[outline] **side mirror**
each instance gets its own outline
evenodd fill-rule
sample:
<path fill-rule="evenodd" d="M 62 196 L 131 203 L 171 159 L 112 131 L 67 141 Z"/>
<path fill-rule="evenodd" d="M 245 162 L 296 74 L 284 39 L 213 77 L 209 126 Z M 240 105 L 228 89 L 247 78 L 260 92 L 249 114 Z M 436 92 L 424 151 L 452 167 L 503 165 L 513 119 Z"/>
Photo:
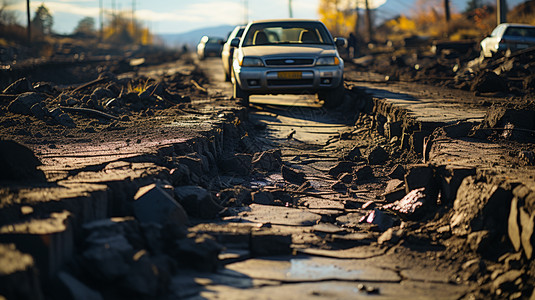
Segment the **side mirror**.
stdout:
<path fill-rule="evenodd" d="M 241 39 L 237 37 L 235 39 L 234 37 L 231 41 L 230 46 L 233 47 L 238 47 Z"/>
<path fill-rule="evenodd" d="M 347 45 L 347 40 L 345 38 L 337 37 L 335 38 L 334 39 L 335 45 L 339 47 L 346 47 Z"/>

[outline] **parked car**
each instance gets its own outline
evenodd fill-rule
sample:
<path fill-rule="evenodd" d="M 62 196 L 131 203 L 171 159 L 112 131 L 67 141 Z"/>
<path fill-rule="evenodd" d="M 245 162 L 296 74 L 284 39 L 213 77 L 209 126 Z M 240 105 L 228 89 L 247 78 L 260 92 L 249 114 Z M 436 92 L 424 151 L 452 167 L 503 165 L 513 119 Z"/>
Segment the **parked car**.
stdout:
<path fill-rule="evenodd" d="M 231 47 L 231 43 L 232 39 L 241 37 L 246 26 L 236 26 L 232 32 L 229 35 L 223 47 L 221 54 L 222 61 L 225 74 L 225 81 L 230 81 L 230 77 L 232 64 L 233 55 L 235 47 Z"/>
<path fill-rule="evenodd" d="M 524 24 L 502 23 L 495 28 L 489 36 L 482 40 L 480 44 L 481 48 L 481 54 L 485 57 L 491 57 L 496 54 L 502 54 L 509 49 L 513 52 L 519 50 L 535 46 L 535 26 Z"/>
<path fill-rule="evenodd" d="M 231 79 L 234 89 L 233 98 L 242 98 L 244 104 L 248 105 L 250 95 L 257 94 L 293 94 L 312 93 L 317 94 L 319 99 L 324 100 L 324 106 L 334 107 L 341 103 L 344 91 L 343 82 L 343 75 L 344 63 L 337 50 L 337 46 L 343 47 L 348 43 L 342 38 L 333 39 L 323 22 L 312 20 L 283 19 L 281 20 L 268 20 L 251 22 L 247 25 L 241 38 L 233 38 L 230 45 L 235 47 Z"/>
<path fill-rule="evenodd" d="M 197 47 L 197 52 L 199 59 L 203 59 L 209 56 L 221 56 L 222 46 L 224 42 L 223 38 L 215 37 L 203 36 L 200 41 Z"/>

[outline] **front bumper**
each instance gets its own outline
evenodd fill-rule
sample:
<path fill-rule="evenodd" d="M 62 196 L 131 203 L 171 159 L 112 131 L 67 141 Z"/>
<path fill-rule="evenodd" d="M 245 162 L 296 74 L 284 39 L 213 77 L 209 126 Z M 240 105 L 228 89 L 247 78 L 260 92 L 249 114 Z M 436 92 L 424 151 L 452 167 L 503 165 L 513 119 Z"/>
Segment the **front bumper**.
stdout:
<path fill-rule="evenodd" d="M 314 92 L 336 88 L 340 85 L 343 79 L 343 64 L 335 66 L 294 67 L 289 68 L 262 67 L 240 67 L 236 62 L 233 66 L 237 82 L 242 90 L 246 91 L 251 94 L 273 94 L 298 93 L 303 91 Z M 279 72 L 301 72 L 301 78 L 288 79 L 279 77 Z"/>

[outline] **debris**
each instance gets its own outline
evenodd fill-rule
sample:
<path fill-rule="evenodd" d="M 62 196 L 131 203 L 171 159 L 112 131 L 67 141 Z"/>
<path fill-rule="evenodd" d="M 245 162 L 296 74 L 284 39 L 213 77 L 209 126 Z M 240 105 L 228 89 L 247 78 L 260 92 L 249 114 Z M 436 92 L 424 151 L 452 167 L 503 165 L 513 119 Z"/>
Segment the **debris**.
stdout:
<path fill-rule="evenodd" d="M 265 171 L 273 171 L 277 170 L 281 167 L 282 163 L 282 155 L 280 149 L 273 149 L 265 151 L 259 153 L 255 153 L 253 157 L 252 164 L 253 168 L 258 170 Z"/>
<path fill-rule="evenodd" d="M 183 207 L 178 203 L 164 190 L 156 184 L 151 184 L 146 186 L 139 188 L 134 197 L 133 205 L 135 217 L 141 222 L 155 222 L 164 225 L 170 224 L 178 226 L 184 226 L 188 221 L 187 215 Z"/>
<path fill-rule="evenodd" d="M 369 164 L 374 165 L 378 165 L 383 163 L 389 159 L 389 154 L 380 146 L 376 146 L 367 150 L 365 155 L 367 160 Z"/>
<path fill-rule="evenodd" d="M 381 231 L 385 231 L 392 227 L 394 224 L 394 220 L 389 216 L 387 214 L 376 208 L 365 216 L 361 218 L 359 222 L 362 223 L 366 223 L 373 224 L 377 225 L 379 230 Z"/>
<path fill-rule="evenodd" d="M 212 195 L 206 190 L 199 186 L 181 186 L 174 189 L 174 193 L 178 201 L 184 208 L 188 214 L 193 217 L 197 217 L 207 219 L 215 218 L 218 214 L 223 208 L 212 199 Z"/>
<path fill-rule="evenodd" d="M 287 165 L 282 165 L 281 170 L 282 177 L 287 181 L 294 184 L 299 185 L 299 186 L 305 183 L 307 180 L 305 177 L 305 173 L 296 170 L 286 166 Z"/>
<path fill-rule="evenodd" d="M 46 178 L 43 172 L 36 168 L 42 164 L 30 149 L 16 142 L 9 140 L 0 140 L 0 171 L 0 180 L 6 180 L 24 182 L 47 182 Z"/>
<path fill-rule="evenodd" d="M 393 179 L 396 179 L 403 180 L 406 172 L 404 167 L 402 165 L 396 164 L 387 175 L 389 177 Z"/>
<path fill-rule="evenodd" d="M 405 219 L 416 219 L 422 216 L 422 215 L 428 207 L 432 205 L 425 194 L 426 188 L 421 188 L 413 190 L 400 200 L 394 202 L 383 207 L 386 209 L 390 209 Z"/>
<path fill-rule="evenodd" d="M 43 94 L 32 92 L 28 92 L 21 94 L 14 100 L 10 103 L 7 110 L 13 113 L 27 115 L 31 115 L 31 107 L 36 104 L 46 99 L 46 98 Z"/>
<path fill-rule="evenodd" d="M 345 173 L 353 173 L 353 168 L 357 165 L 353 162 L 347 161 L 343 161 L 339 162 L 334 166 L 329 169 L 328 174 L 334 178 L 338 178 L 340 174 Z"/>
<path fill-rule="evenodd" d="M 354 177 L 354 181 L 361 181 L 370 179 L 374 177 L 373 170 L 370 166 L 366 165 L 362 166 L 359 166 L 354 168 L 354 172 L 353 173 Z"/>

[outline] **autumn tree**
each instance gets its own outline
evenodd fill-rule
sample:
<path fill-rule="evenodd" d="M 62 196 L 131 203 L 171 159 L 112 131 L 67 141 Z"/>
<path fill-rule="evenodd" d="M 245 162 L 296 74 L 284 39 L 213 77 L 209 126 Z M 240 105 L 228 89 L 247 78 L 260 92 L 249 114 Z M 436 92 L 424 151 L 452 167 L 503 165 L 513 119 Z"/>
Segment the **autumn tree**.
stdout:
<path fill-rule="evenodd" d="M 354 31 L 357 18 L 355 9 L 352 5 L 351 1 L 333 0 L 320 0 L 318 11 L 321 20 L 334 35 L 340 35 L 345 36 L 349 35 L 349 33 Z"/>
<path fill-rule="evenodd" d="M 53 17 L 48 8 L 43 4 L 41 4 L 37 9 L 34 17 L 32 20 L 32 27 L 36 30 L 34 31 L 43 34 L 51 34 L 52 32 L 53 21 Z"/>
<path fill-rule="evenodd" d="M 9 8 L 14 5 L 12 0 L 2 0 L 0 3 L 0 25 L 13 25 L 17 23 L 17 18 L 16 11 Z"/>
<path fill-rule="evenodd" d="M 88 35 L 88 36 L 95 35 L 96 32 L 95 27 L 95 22 L 94 18 L 90 17 L 85 17 L 79 21 L 77 26 L 74 30 L 74 33 Z"/>
<path fill-rule="evenodd" d="M 111 18 L 108 24 L 104 29 L 104 40 L 114 43 L 129 44 L 140 44 L 145 45 L 152 44 L 153 40 L 153 37 L 149 30 L 137 22 L 132 20 L 127 13 L 120 13 L 111 15 Z"/>

